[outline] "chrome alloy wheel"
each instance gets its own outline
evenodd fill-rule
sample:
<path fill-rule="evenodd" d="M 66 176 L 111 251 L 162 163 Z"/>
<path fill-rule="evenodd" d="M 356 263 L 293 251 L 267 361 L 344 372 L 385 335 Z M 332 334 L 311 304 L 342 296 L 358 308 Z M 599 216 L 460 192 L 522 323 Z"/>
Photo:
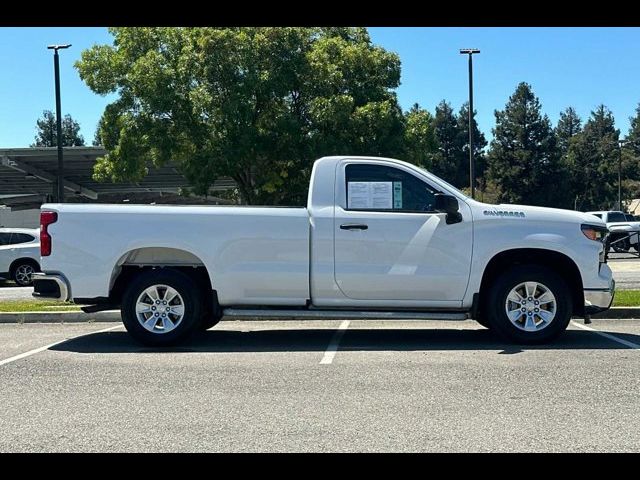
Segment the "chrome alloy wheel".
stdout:
<path fill-rule="evenodd" d="M 185 311 L 184 301 L 181 295 L 173 288 L 167 285 L 158 284 L 146 288 L 139 296 L 136 302 L 136 315 L 139 323 L 147 330 L 156 334 L 162 334 L 167 333 L 175 329 L 183 319 Z"/>
<path fill-rule="evenodd" d="M 31 283 L 33 272 L 34 274 L 35 270 L 31 265 L 27 264 L 23 264 L 18 267 L 15 272 L 15 278 L 17 283 L 21 285 L 28 285 Z"/>
<path fill-rule="evenodd" d="M 557 308 L 556 299 L 551 290 L 543 284 L 531 281 L 522 283 L 513 288 L 508 295 L 505 304 L 506 313 L 511 323 L 519 329 L 528 332 L 534 332 L 539 331 L 547 327 L 553 320 L 556 314 Z"/>

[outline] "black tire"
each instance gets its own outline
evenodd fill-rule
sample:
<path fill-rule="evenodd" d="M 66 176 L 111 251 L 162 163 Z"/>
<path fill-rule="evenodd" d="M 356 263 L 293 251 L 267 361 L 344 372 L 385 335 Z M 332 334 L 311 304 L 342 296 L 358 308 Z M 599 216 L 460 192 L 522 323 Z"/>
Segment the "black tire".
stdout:
<path fill-rule="evenodd" d="M 33 285 L 32 276 L 31 278 L 32 273 L 39 272 L 40 268 L 37 262 L 31 259 L 22 259 L 13 263 L 10 273 L 12 280 L 18 285 L 24 287 Z M 25 279 L 25 275 L 28 275 L 28 280 Z M 29 274 L 26 272 L 27 270 L 32 272 Z"/>
<path fill-rule="evenodd" d="M 487 295 L 486 304 L 486 314 L 492 330 L 503 339 L 516 344 L 541 344 L 550 342 L 560 335 L 567 327 L 572 314 L 572 298 L 566 282 L 560 275 L 548 268 L 536 265 L 518 265 L 507 270 L 495 280 Z M 523 282 L 536 282 L 545 286 L 549 289 L 555 298 L 555 316 L 545 327 L 535 331 L 524 331 L 513 324 L 508 318 L 506 308 L 507 297 L 511 290 Z"/>
<path fill-rule="evenodd" d="M 144 345 L 153 346 L 166 346 L 173 345 L 187 338 L 199 324 L 202 317 L 202 299 L 201 290 L 193 279 L 184 273 L 177 270 L 167 269 L 156 269 L 146 271 L 133 279 L 123 295 L 121 307 L 121 314 L 124 325 L 133 338 Z M 167 332 L 162 332 L 158 322 L 163 319 L 159 318 L 153 331 L 148 330 L 139 322 L 136 310 L 136 303 L 145 290 L 154 285 L 165 285 L 176 290 L 182 300 L 179 304 L 183 304 L 183 316 L 173 329 Z M 165 295 L 167 291 L 160 288 L 160 293 Z M 161 305 L 157 308 L 166 308 Z M 181 299 L 177 299 L 173 302 L 177 302 Z"/>
<path fill-rule="evenodd" d="M 222 310 L 217 301 L 217 295 L 212 296 L 210 291 L 204 290 L 202 297 L 203 301 L 202 314 L 198 328 L 198 330 L 203 332 L 213 327 L 219 323 L 222 317 Z"/>
<path fill-rule="evenodd" d="M 477 319 L 473 319 L 482 326 L 488 329 L 491 329 L 491 326 L 487 319 L 483 318 Z"/>
<path fill-rule="evenodd" d="M 205 331 L 213 327 L 219 323 L 221 318 L 217 318 L 211 315 L 206 315 L 201 318 L 199 329 L 201 331 Z"/>

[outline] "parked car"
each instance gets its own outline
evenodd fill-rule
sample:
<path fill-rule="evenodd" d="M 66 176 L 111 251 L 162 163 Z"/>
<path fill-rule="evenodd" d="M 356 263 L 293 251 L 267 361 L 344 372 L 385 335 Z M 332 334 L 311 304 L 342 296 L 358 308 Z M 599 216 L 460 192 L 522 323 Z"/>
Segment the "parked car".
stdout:
<path fill-rule="evenodd" d="M 490 205 L 473 200 L 453 186 L 413 164 L 386 158 L 340 156 L 318 159 L 312 169 L 307 208 L 70 204 L 46 204 L 41 207 L 41 253 L 44 273 L 34 275 L 34 295 L 89 305 L 84 311 L 120 308 L 125 327 L 136 340 L 149 345 L 172 345 L 196 330 L 210 328 L 222 317 L 400 319 L 475 320 L 515 343 L 548 343 L 565 330 L 572 315 L 585 317 L 611 307 L 615 284 L 604 254 L 605 223 L 592 215 L 574 211 L 515 205 Z"/>
<path fill-rule="evenodd" d="M 639 241 L 640 231 L 640 222 L 635 220 L 633 216 L 620 211 L 593 211 L 588 213 L 602 219 L 606 224 L 610 232 L 609 238 L 609 242 L 614 251 L 619 252 L 628 252 L 630 248 L 634 248 L 636 251 L 640 251 Z"/>
<path fill-rule="evenodd" d="M 40 271 L 40 253 L 39 230 L 35 229 L 11 228 L 0 228 L 0 277 L 9 278 L 13 280 L 20 286 L 28 286 L 32 285 L 32 274 Z"/>

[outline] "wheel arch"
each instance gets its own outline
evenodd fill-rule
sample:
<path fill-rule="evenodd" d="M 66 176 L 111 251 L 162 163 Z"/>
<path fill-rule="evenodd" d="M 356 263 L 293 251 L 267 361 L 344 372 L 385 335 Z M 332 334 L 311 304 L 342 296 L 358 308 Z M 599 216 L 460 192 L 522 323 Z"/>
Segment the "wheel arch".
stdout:
<path fill-rule="evenodd" d="M 129 250 L 120 256 L 112 270 L 109 286 L 109 300 L 113 303 L 119 304 L 127 284 L 133 277 L 145 271 L 161 268 L 179 270 L 194 278 L 201 287 L 203 291 L 210 294 L 213 289 L 213 283 L 208 269 L 200 257 L 184 249 L 165 247 L 142 247 Z"/>
<path fill-rule="evenodd" d="M 571 258 L 564 254 L 556 251 L 539 248 L 517 248 L 500 252 L 493 256 L 486 266 L 484 270 L 480 286 L 479 301 L 481 311 L 483 302 L 487 295 L 490 285 L 505 269 L 515 265 L 533 264 L 549 268 L 566 280 L 568 289 L 571 293 L 573 310 L 574 315 L 584 315 L 584 293 L 582 279 L 578 266 Z"/>
<path fill-rule="evenodd" d="M 15 269 L 19 264 L 24 263 L 29 263 L 36 266 L 36 270 L 40 272 L 40 266 L 39 262 L 31 257 L 20 257 L 12 262 L 10 265 L 9 270 L 10 274 L 13 275 Z"/>

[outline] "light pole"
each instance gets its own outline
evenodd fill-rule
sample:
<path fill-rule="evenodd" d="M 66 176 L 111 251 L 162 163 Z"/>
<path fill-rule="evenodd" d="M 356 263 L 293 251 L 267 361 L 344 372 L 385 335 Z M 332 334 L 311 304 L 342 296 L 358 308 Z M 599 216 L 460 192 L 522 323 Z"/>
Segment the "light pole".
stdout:
<path fill-rule="evenodd" d="M 472 55 L 480 52 L 480 49 L 460 49 L 460 54 L 468 54 L 469 87 L 469 163 L 470 177 L 471 197 L 475 198 L 475 184 L 474 165 L 473 142 L 473 131 L 472 127 L 473 117 L 473 78 Z"/>
<path fill-rule="evenodd" d="M 54 62 L 55 84 L 56 108 L 57 138 L 58 169 L 57 174 L 57 203 L 64 203 L 64 190 L 63 183 L 64 179 L 63 162 L 63 154 L 61 116 L 60 84 L 59 71 L 59 59 L 58 50 L 70 48 L 72 44 L 66 44 L 62 45 L 51 45 L 47 46 L 47 49 L 54 49 Z"/>
<path fill-rule="evenodd" d="M 622 211 L 621 200 L 621 173 L 622 151 L 622 147 L 626 144 L 626 140 L 618 140 L 619 149 L 618 168 L 618 203 L 619 211 Z"/>

